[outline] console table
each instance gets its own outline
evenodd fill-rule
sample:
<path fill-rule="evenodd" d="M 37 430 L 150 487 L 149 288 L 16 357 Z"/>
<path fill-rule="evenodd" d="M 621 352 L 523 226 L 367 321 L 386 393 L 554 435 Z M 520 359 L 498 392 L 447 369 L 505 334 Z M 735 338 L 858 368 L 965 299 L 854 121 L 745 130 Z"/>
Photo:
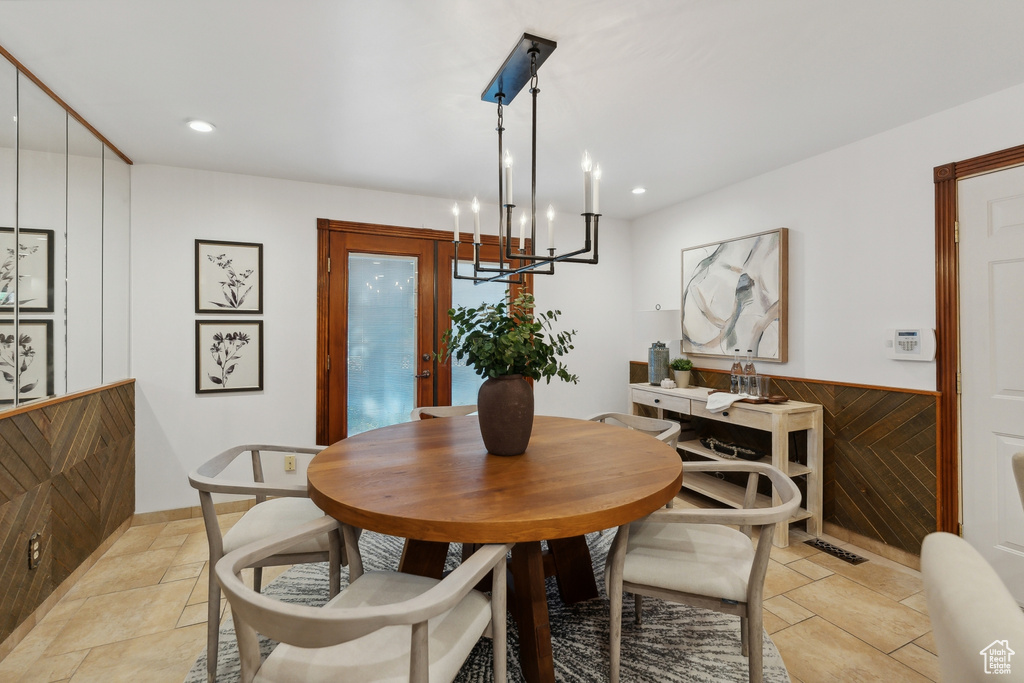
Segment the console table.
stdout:
<path fill-rule="evenodd" d="M 790 518 L 790 523 L 806 519 L 808 534 L 819 536 L 822 528 L 822 486 L 823 418 L 822 405 L 793 401 L 777 404 L 735 403 L 721 413 L 708 412 L 706 405 L 710 389 L 703 387 L 667 389 L 654 385 L 641 383 L 629 385 L 629 399 L 632 412 L 637 413 L 637 404 L 655 408 L 662 419 L 666 411 L 734 424 L 771 433 L 771 454 L 762 459 L 793 478 L 805 476 L 806 492 L 802 507 Z M 744 488 L 705 473 L 686 473 L 682 486 L 732 507 L 742 507 Z M 806 430 L 807 448 L 807 465 L 790 459 L 789 438 L 790 432 Z M 699 440 L 681 441 L 677 448 L 700 457 L 722 460 L 726 458 L 702 445 Z M 773 541 L 776 546 L 785 547 L 789 542 L 789 524 L 778 524 Z M 767 497 L 759 495 L 760 504 L 768 504 Z"/>

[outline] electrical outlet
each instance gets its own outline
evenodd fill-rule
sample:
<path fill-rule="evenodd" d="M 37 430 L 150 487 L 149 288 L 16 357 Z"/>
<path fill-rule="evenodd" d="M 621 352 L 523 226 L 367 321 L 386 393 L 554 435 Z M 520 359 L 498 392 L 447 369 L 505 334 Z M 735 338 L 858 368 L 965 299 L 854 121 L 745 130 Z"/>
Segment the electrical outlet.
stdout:
<path fill-rule="evenodd" d="M 284 455 L 284 469 L 286 472 L 295 471 L 296 469 L 296 455 Z"/>
<path fill-rule="evenodd" d="M 41 533 L 37 532 L 32 535 L 29 540 L 29 547 L 28 551 L 29 567 L 30 570 L 38 568 L 41 558 Z"/>

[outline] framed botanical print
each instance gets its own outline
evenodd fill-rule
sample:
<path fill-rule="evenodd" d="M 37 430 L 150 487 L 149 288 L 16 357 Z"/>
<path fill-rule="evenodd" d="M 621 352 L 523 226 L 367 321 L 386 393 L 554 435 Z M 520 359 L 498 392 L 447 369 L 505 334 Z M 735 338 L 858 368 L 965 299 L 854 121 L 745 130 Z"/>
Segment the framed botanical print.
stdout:
<path fill-rule="evenodd" d="M 16 394 L 19 402 L 48 397 L 54 394 L 53 320 L 20 320 L 16 336 L 14 320 L 0 320 L 0 387 L 0 404 L 12 404 Z"/>
<path fill-rule="evenodd" d="M 262 244 L 196 239 L 195 244 L 195 313 L 261 314 L 263 310 L 262 271 Z"/>
<path fill-rule="evenodd" d="M 682 253 L 682 352 L 689 355 L 728 358 L 738 349 L 741 355 L 751 349 L 755 360 L 786 362 L 788 351 L 787 313 L 788 273 L 788 229 L 780 229 L 685 249 Z"/>
<path fill-rule="evenodd" d="M 18 230 L 18 244 L 16 250 L 13 228 L 0 228 L 0 310 L 13 311 L 16 301 L 21 312 L 54 312 L 54 230 L 23 228 Z"/>
<path fill-rule="evenodd" d="M 196 393 L 258 391 L 263 389 L 263 322 L 259 320 L 196 320 Z"/>

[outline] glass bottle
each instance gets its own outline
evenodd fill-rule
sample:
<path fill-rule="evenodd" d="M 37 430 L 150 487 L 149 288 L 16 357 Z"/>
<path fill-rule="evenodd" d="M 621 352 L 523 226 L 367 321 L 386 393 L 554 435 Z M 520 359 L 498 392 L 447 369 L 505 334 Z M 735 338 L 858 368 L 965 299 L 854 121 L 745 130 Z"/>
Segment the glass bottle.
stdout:
<path fill-rule="evenodd" d="M 739 349 L 735 349 L 733 362 L 730 375 L 730 393 L 737 394 L 742 392 L 743 366 L 740 360 Z"/>
<path fill-rule="evenodd" d="M 743 383 L 742 392 L 752 396 L 757 396 L 758 394 L 756 371 L 753 360 L 752 350 L 747 349 L 746 358 L 743 368 Z"/>

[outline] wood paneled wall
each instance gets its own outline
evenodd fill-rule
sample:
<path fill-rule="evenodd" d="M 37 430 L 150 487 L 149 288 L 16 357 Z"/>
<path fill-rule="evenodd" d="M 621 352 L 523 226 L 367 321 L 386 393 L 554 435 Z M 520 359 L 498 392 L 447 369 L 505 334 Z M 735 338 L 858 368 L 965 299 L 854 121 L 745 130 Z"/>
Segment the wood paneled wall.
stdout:
<path fill-rule="evenodd" d="M 824 434 L 823 520 L 857 534 L 919 556 L 923 536 L 937 529 L 937 447 L 939 396 L 937 392 L 917 391 L 774 377 L 772 393 L 781 393 L 795 400 L 821 404 L 823 408 Z M 694 384 L 724 389 L 728 388 L 729 373 L 697 369 Z M 630 382 L 647 382 L 647 363 L 631 363 Z"/>
<path fill-rule="evenodd" d="M 102 542 L 135 512 L 135 408 L 134 381 L 129 381 L 24 407 L 0 415 L 0 642 L 6 639 Z M 28 545 L 31 534 L 42 533 L 42 552 L 39 567 L 29 570 Z"/>

